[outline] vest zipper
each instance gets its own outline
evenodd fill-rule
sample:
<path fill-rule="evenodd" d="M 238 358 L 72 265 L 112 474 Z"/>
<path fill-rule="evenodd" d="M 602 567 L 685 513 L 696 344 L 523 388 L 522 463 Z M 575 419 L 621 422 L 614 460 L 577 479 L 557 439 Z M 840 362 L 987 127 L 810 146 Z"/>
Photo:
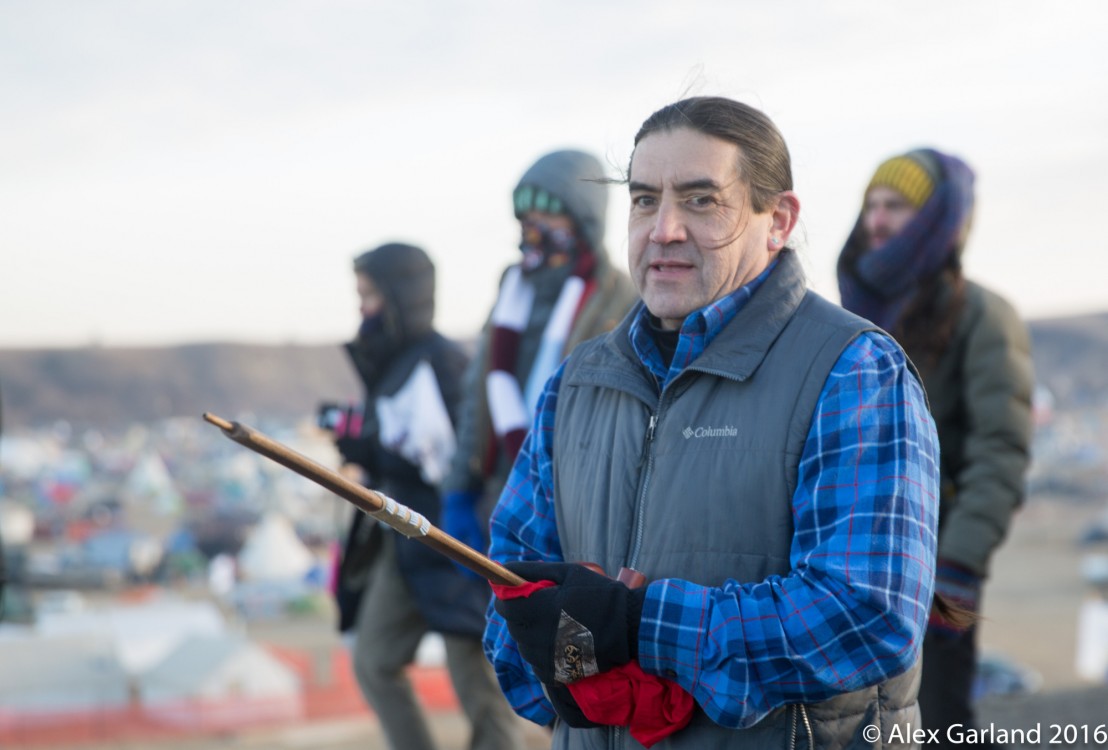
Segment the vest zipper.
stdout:
<path fill-rule="evenodd" d="M 809 750 L 814 750 L 814 736 L 806 707 L 804 703 L 798 704 L 799 712 L 804 724 L 808 740 L 807 745 Z"/>
<path fill-rule="evenodd" d="M 788 741 L 788 750 L 795 750 L 797 745 L 798 731 L 798 714 L 802 720 L 804 724 L 808 750 L 814 750 L 814 738 L 811 725 L 806 707 L 806 704 L 792 704 L 788 706 L 788 713 L 790 717 L 790 735 Z"/>
<path fill-rule="evenodd" d="M 639 490 L 635 511 L 632 535 L 632 546 L 628 553 L 626 566 L 632 569 L 636 569 L 637 559 L 641 549 L 644 534 L 643 521 L 646 492 L 651 479 L 653 460 L 652 444 L 654 439 L 657 424 L 660 418 L 664 399 L 664 391 L 659 396 L 656 408 L 650 415 L 645 436 L 643 450 L 645 454 L 646 464 Z"/>

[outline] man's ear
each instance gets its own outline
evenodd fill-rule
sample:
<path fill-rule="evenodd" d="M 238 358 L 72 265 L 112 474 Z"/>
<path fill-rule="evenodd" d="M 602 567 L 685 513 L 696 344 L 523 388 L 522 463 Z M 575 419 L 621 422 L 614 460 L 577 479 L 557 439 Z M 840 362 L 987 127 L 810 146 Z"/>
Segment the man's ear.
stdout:
<path fill-rule="evenodd" d="M 769 251 L 774 252 L 779 251 L 787 245 L 791 233 L 795 227 L 799 217 L 800 205 L 797 195 L 791 191 L 783 191 L 776 196 L 776 202 L 771 212 L 772 220 L 769 235 Z"/>

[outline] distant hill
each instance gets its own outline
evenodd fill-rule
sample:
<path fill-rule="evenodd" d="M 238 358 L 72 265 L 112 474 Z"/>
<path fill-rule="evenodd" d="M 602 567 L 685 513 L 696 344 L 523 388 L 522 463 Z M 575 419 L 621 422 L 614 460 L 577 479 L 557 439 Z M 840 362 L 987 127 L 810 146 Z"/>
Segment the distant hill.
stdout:
<path fill-rule="evenodd" d="M 1049 388 L 1055 398 L 1058 409 L 1074 409 L 1097 405 L 1108 406 L 1108 312 L 1081 316 L 1044 319 L 1029 322 L 1032 339 L 1033 353 L 1038 381 Z"/>
<path fill-rule="evenodd" d="M 339 344 L 329 345 L 298 345 L 200 344 L 159 348 L 0 349 L 0 391 L 5 426 L 40 426 L 64 419 L 76 426 L 116 427 L 175 416 L 197 416 L 208 410 L 230 418 L 245 414 L 292 419 L 313 416 L 318 403 L 324 400 L 359 400 L 362 391 Z M 1090 315 L 1030 321 L 1037 380 L 1052 391 L 1057 409 L 1079 408 L 1104 403 L 1108 395 L 1108 312 Z"/>
<path fill-rule="evenodd" d="M 113 428 L 170 417 L 196 416 L 208 411 L 230 418 L 246 414 L 285 418 L 311 417 L 322 400 L 358 400 L 362 390 L 340 345 L 253 345 L 220 343 L 149 348 L 0 349 L 0 389 L 4 428 L 41 426 L 63 419 L 78 427 Z"/>

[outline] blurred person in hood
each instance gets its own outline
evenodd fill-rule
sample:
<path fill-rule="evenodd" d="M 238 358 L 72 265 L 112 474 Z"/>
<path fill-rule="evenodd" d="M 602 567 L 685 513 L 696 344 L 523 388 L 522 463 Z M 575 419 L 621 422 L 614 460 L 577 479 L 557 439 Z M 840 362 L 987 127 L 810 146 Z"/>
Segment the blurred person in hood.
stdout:
<path fill-rule="evenodd" d="M 638 297 L 628 276 L 611 265 L 604 243 L 609 188 L 601 162 L 587 152 L 567 149 L 546 153 L 525 171 L 512 193 L 512 205 L 520 230 L 520 258 L 502 273 L 497 300 L 478 339 L 476 356 L 467 374 L 458 433 L 458 448 L 444 486 L 443 529 L 477 550 L 488 550 L 488 519 L 526 433 L 543 384 L 568 353 L 581 342 L 614 328 Z"/>
<path fill-rule="evenodd" d="M 472 729 L 469 747 L 475 750 L 507 750 L 522 747 L 519 723 L 504 699 L 481 647 L 485 608 L 491 594 L 487 581 L 462 574 L 448 558 L 357 511 L 349 530 L 336 582 L 341 631 L 354 634 L 353 667 L 363 695 L 378 717 L 393 750 L 432 750 L 435 746 L 405 669 L 414 661 L 419 644 L 429 630 L 443 635 L 446 663 L 457 697 Z M 459 383 L 468 359 L 460 347 L 434 330 L 435 267 L 421 247 L 391 242 L 358 255 L 353 267 L 362 318 L 356 337 L 345 347 L 365 389 L 364 407 L 322 409 L 321 421 L 332 430 L 344 462 L 361 468 L 363 482 L 430 519 L 440 515 L 439 488 L 456 446 L 454 427 L 460 395 Z"/>

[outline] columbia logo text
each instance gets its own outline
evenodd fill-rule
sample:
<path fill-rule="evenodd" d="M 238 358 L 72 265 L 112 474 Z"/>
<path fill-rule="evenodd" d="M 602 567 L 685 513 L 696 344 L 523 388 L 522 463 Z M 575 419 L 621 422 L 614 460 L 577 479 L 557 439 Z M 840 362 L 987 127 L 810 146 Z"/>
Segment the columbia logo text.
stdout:
<path fill-rule="evenodd" d="M 738 434 L 737 428 L 733 426 L 713 427 L 690 427 L 685 428 L 681 433 L 686 439 L 703 438 L 736 437 Z"/>

